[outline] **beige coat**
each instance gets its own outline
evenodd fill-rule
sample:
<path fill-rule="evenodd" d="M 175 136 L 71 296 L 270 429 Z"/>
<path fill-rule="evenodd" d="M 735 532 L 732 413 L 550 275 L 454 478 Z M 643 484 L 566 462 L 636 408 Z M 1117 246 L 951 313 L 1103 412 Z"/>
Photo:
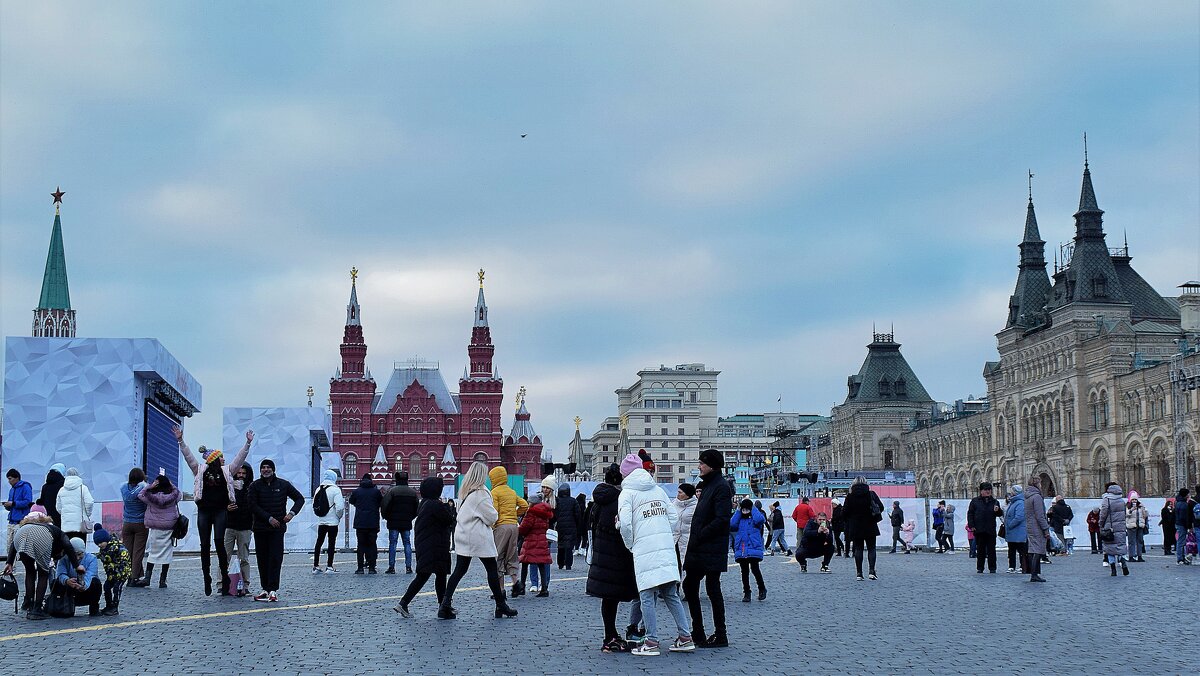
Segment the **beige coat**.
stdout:
<path fill-rule="evenodd" d="M 453 538 L 456 555 L 483 558 L 496 558 L 497 552 L 493 531 L 498 515 L 491 495 L 484 487 L 473 491 L 462 499 L 457 514 L 457 522 Z"/>

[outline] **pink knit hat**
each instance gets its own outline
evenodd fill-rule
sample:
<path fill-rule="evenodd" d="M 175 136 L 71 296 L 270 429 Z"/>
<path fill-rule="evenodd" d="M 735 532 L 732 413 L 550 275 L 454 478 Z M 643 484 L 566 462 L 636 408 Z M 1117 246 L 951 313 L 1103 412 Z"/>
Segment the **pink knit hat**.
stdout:
<path fill-rule="evenodd" d="M 1128 494 L 1128 500 L 1140 500 L 1140 495 L 1136 490 L 1131 490 Z"/>
<path fill-rule="evenodd" d="M 44 506 L 34 504 L 30 509 L 30 513 L 34 513 L 47 514 L 47 510 Z"/>
<path fill-rule="evenodd" d="M 622 461 L 620 465 L 620 470 L 622 477 L 627 477 L 634 471 L 642 468 L 642 460 L 637 454 L 629 453 Z"/>

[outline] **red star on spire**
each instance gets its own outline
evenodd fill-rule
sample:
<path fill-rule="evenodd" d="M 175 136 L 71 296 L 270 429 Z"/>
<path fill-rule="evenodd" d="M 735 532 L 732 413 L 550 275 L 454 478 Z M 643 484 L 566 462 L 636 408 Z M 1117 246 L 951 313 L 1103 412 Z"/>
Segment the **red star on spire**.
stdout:
<path fill-rule="evenodd" d="M 62 196 L 66 193 L 60 189 L 62 188 L 56 186 L 56 191 L 51 194 L 54 199 L 53 202 L 55 204 L 61 204 L 62 200 Z"/>

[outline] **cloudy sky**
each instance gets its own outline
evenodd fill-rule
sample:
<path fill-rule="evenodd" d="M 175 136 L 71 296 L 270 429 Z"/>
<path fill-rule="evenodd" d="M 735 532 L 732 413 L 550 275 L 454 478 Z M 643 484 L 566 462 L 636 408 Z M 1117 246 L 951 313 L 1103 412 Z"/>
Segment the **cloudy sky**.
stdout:
<path fill-rule="evenodd" d="M 1086 130 L 1095 185 L 1112 246 L 1127 231 L 1135 267 L 1163 294 L 1200 273 L 1200 8 L 1195 2 L 1159 3 L 1152 12 L 1125 2 L 977 4 L 729 2 L 602 3 L 23 3 L 5 0 L 0 10 L 0 332 L 27 336 L 40 284 L 53 214 L 49 192 L 61 184 L 68 269 L 81 336 L 157 336 L 204 385 L 204 412 L 188 424 L 198 444 L 218 438 L 223 406 L 302 405 L 310 383 L 323 403 L 337 358 L 352 265 L 357 266 L 369 365 L 382 386 L 393 361 L 417 355 L 440 361 L 453 389 L 465 361 L 478 268 L 486 268 L 491 323 L 507 400 L 522 384 L 544 444 L 563 456 L 578 414 L 589 432 L 616 408 L 613 392 L 649 365 L 703 362 L 720 370 L 721 414 L 783 409 L 827 414 L 862 361 L 873 323 L 894 328 L 908 359 L 934 398 L 948 401 L 985 391 L 981 364 L 992 357 L 1015 279 L 1029 168 L 1046 253 L 1072 236 Z"/>

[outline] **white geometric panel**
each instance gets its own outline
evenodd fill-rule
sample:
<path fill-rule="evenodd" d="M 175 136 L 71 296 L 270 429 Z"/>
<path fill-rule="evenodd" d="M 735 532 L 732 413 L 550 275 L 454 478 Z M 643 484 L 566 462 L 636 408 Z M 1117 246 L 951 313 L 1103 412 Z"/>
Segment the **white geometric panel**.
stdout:
<path fill-rule="evenodd" d="M 144 404 L 154 381 L 166 381 L 193 409 L 200 410 L 202 387 L 156 339 L 134 339 L 6 337 L 3 440 L 0 470 L 15 466 L 38 491 L 50 464 L 58 463 L 77 468 L 97 501 L 119 501 L 119 486 L 125 482 L 130 467 L 141 464 Z"/>

